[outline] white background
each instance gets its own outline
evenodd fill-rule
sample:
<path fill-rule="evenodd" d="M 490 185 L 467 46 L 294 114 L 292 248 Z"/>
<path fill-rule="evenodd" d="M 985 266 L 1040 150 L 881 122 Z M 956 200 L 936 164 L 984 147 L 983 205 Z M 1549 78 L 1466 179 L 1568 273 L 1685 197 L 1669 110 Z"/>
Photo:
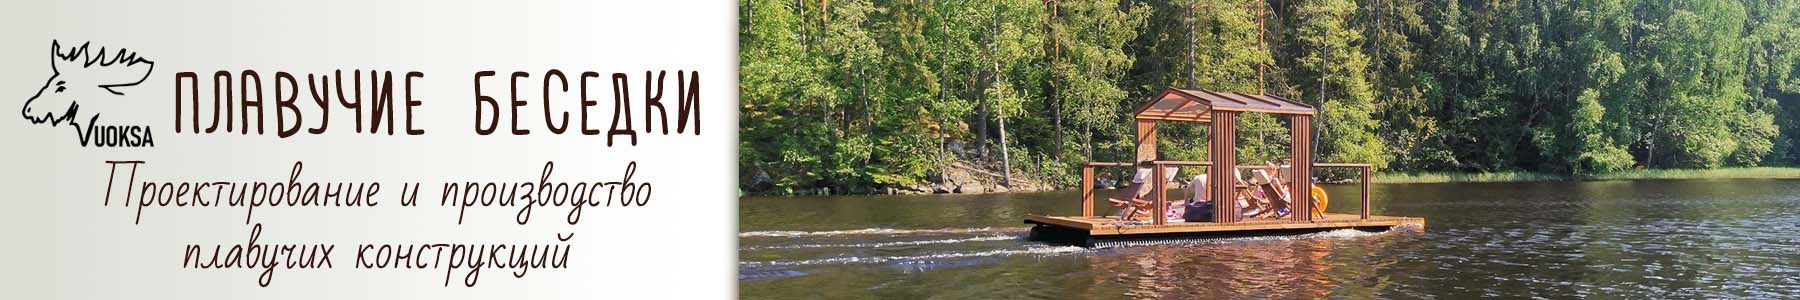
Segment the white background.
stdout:
<path fill-rule="evenodd" d="M 0 171 L 0 219 L 1 299 L 55 298 L 496 298 L 725 298 L 735 296 L 737 63 L 735 3 L 724 1 L 566 1 L 296 1 L 274 2 L 31 1 L 6 3 L 0 11 L 0 112 Z M 370 69 L 395 71 L 396 87 L 403 71 L 425 72 L 412 91 L 425 103 L 415 111 L 415 125 L 428 131 L 422 136 L 356 134 L 352 116 L 342 109 L 332 111 L 327 134 L 294 136 L 174 133 L 174 73 L 188 70 L 202 75 L 203 103 L 211 104 L 211 71 L 259 71 L 271 89 L 274 71 L 303 74 Z M 182 270 L 183 245 L 241 244 L 249 234 L 240 208 L 148 208 L 140 225 L 131 223 L 135 207 L 103 206 L 108 160 L 146 160 L 138 180 L 177 181 L 281 181 L 295 160 L 307 163 L 301 181 L 379 181 L 383 203 L 377 208 L 268 208 L 257 211 L 255 221 L 265 225 L 261 243 L 337 243 L 331 270 L 276 270 L 272 286 L 257 287 L 258 270 Z M 636 128 L 641 129 L 643 71 L 669 70 L 665 99 L 674 117 L 675 70 L 702 71 L 703 135 L 640 135 L 639 146 L 605 146 L 605 136 L 551 135 L 542 125 L 538 86 L 546 69 L 562 69 L 573 81 L 582 71 L 631 75 Z M 33 125 L 14 113 L 50 77 L 49 46 L 53 39 L 69 47 L 92 41 L 94 47 L 127 47 L 157 62 L 150 79 L 113 100 L 83 100 L 83 111 L 104 109 L 102 123 L 150 125 L 155 132 L 155 148 L 80 148 L 72 128 Z M 640 163 L 634 180 L 655 185 L 650 207 L 588 209 L 577 227 L 558 223 L 565 209 L 538 209 L 528 227 L 512 224 L 513 208 L 471 208 L 464 224 L 456 224 L 456 208 L 437 206 L 440 183 L 462 181 L 534 182 L 545 160 L 558 163 L 553 181 L 613 181 L 631 160 Z M 477 287 L 443 286 L 443 270 L 354 270 L 356 243 L 479 243 L 552 244 L 557 232 L 576 233 L 568 269 L 538 269 L 519 279 L 500 269 L 484 270 Z M 521 109 L 521 126 L 534 130 L 530 136 L 504 135 L 509 120 L 501 119 L 501 134 L 480 137 L 473 132 L 473 74 L 484 69 L 500 73 L 483 84 L 484 93 L 506 102 L 508 72 L 532 72 L 519 94 L 533 103 Z M 589 94 L 604 103 L 593 112 L 597 128 L 610 121 L 610 84 L 598 81 Z M 397 200 L 401 181 L 425 184 L 418 207 L 400 207 Z M 300 100 L 310 128 L 318 114 L 304 92 Z M 559 111 L 574 106 L 574 95 L 555 102 Z"/>

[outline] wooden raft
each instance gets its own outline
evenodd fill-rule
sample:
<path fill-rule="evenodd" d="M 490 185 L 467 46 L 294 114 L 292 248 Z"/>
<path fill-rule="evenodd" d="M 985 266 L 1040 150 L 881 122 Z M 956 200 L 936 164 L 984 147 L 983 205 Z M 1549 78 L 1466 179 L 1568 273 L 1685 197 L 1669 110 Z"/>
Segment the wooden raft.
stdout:
<path fill-rule="evenodd" d="M 1383 230 L 1402 225 L 1424 225 L 1422 218 L 1371 215 L 1371 185 L 1374 168 L 1373 164 L 1317 162 L 1312 145 L 1315 134 L 1311 124 L 1317 109 L 1305 103 L 1272 95 L 1168 88 L 1135 111 L 1136 133 L 1136 156 L 1131 162 L 1088 162 L 1081 164 L 1079 216 L 1027 215 L 1024 222 L 1035 225 L 1031 230 L 1031 240 L 1092 245 L 1098 240 L 1155 239 L 1174 235 L 1191 236 L 1268 235 L 1311 232 L 1348 228 L 1363 230 Z M 1271 167 L 1259 164 L 1239 165 L 1236 155 L 1237 115 L 1244 112 L 1273 114 L 1288 117 L 1290 143 L 1288 159 L 1277 173 L 1288 189 L 1277 195 L 1296 195 L 1302 201 L 1286 201 L 1284 206 L 1295 213 L 1279 219 L 1251 218 L 1223 218 L 1215 222 L 1181 222 L 1164 218 L 1170 204 L 1168 172 L 1186 168 L 1196 168 L 1206 186 L 1190 194 L 1205 194 L 1204 199 L 1216 199 L 1212 216 L 1237 216 L 1242 209 L 1235 200 L 1245 196 L 1237 186 L 1245 183 L 1243 170 Z M 1132 179 L 1153 178 L 1137 182 L 1137 188 L 1151 191 L 1125 196 L 1150 203 L 1150 216 L 1141 222 L 1124 223 L 1096 213 L 1098 169 L 1102 167 L 1133 168 Z M 1344 175 L 1355 174 L 1360 187 L 1358 214 L 1312 215 L 1313 201 L 1305 201 L 1315 181 L 1314 170 L 1325 168 L 1345 170 Z M 1157 129 L 1161 122 L 1188 122 L 1208 124 L 1207 161 L 1164 160 L 1157 148 Z"/>
<path fill-rule="evenodd" d="M 1060 227 L 1077 231 L 1086 231 L 1088 235 L 1097 236 L 1174 233 L 1240 232 L 1297 229 L 1328 229 L 1351 228 L 1390 227 L 1404 225 L 1418 225 L 1423 226 L 1425 222 L 1424 218 L 1384 216 L 1371 216 L 1365 220 L 1358 215 L 1328 213 L 1323 217 L 1310 222 L 1298 222 L 1282 219 L 1250 219 L 1232 223 L 1192 222 L 1170 222 L 1163 225 L 1148 224 L 1119 226 L 1113 224 L 1114 218 L 1090 218 L 1031 215 L 1025 216 L 1025 223 L 1031 224 Z"/>

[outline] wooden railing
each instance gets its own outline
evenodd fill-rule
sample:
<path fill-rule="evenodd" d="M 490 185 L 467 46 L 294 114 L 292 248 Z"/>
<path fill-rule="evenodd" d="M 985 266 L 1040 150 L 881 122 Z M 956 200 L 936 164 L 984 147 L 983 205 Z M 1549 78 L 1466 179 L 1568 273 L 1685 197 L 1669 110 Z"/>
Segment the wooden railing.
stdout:
<path fill-rule="evenodd" d="M 1156 181 L 1150 185 L 1154 192 L 1151 199 L 1154 203 L 1153 220 L 1156 225 L 1166 224 L 1167 199 L 1166 190 L 1166 168 L 1171 166 L 1178 167 L 1198 166 L 1209 167 L 1213 164 L 1207 161 L 1163 161 L 1149 161 L 1152 168 L 1151 178 Z M 1133 167 L 1137 164 L 1123 162 L 1088 162 L 1081 164 L 1082 169 L 1081 198 L 1082 218 L 1093 218 L 1094 214 L 1095 189 L 1094 185 L 1096 180 L 1094 170 L 1099 167 Z M 1372 165 L 1360 163 L 1313 163 L 1313 168 L 1346 168 L 1357 169 L 1361 172 L 1358 180 L 1361 190 L 1361 219 L 1368 219 L 1370 215 L 1370 208 L 1372 172 Z M 1268 167 L 1256 165 L 1240 165 L 1233 168 L 1237 171 Z"/>
<path fill-rule="evenodd" d="M 1364 163 L 1314 163 L 1312 167 L 1319 168 L 1350 168 L 1359 170 L 1360 175 L 1358 181 L 1361 188 L 1361 207 L 1360 218 L 1366 221 L 1370 217 L 1372 170 L 1372 165 Z"/>
<path fill-rule="evenodd" d="M 1094 214 L 1094 186 L 1096 178 L 1094 173 L 1095 167 L 1130 167 L 1134 164 L 1121 162 L 1087 162 L 1082 164 L 1082 181 L 1081 185 L 1082 193 L 1082 218 L 1092 218 Z"/>

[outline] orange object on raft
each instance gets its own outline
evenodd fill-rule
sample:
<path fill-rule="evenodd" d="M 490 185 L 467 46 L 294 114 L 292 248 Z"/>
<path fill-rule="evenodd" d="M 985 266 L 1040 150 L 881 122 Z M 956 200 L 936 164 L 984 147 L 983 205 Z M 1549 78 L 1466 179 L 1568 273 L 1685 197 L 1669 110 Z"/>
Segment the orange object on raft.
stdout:
<path fill-rule="evenodd" d="M 1329 195 L 1325 193 L 1323 187 L 1316 184 L 1312 185 L 1311 192 L 1313 202 L 1312 212 L 1316 218 L 1323 216 L 1325 211 L 1329 204 Z"/>
<path fill-rule="evenodd" d="M 1368 230 L 1384 230 L 1403 225 L 1424 225 L 1422 218 L 1371 215 L 1369 184 L 1373 169 L 1372 165 L 1357 163 L 1320 163 L 1312 161 L 1313 121 L 1315 110 L 1311 105 L 1276 96 L 1168 88 L 1135 111 L 1137 148 L 1135 162 L 1090 162 L 1082 164 L 1081 216 L 1026 215 L 1024 222 L 1033 225 L 1031 239 L 1088 246 L 1098 239 L 1153 237 L 1190 234 L 1214 235 L 1218 234 L 1249 235 L 1293 233 L 1348 228 Z M 1245 112 L 1266 113 L 1289 117 L 1291 144 L 1287 167 L 1276 167 L 1278 175 L 1260 174 L 1264 180 L 1244 180 L 1243 170 L 1269 169 L 1269 166 L 1239 166 L 1235 152 L 1237 114 Z M 1157 154 L 1157 128 L 1160 122 L 1199 122 L 1210 126 L 1209 161 L 1160 160 Z M 1126 204 L 1121 213 L 1102 216 L 1095 215 L 1095 170 L 1102 167 L 1132 167 L 1149 174 L 1140 175 L 1140 189 L 1129 193 L 1128 200 L 1112 201 Z M 1171 201 L 1168 196 L 1170 179 L 1181 168 L 1200 168 L 1205 180 L 1195 180 L 1205 197 L 1191 197 L 1186 201 L 1210 199 L 1213 211 L 1211 220 L 1171 220 L 1167 215 Z M 1324 189 L 1311 183 L 1313 169 L 1335 168 L 1357 170 L 1361 191 L 1360 214 L 1334 214 L 1326 212 L 1330 197 Z M 1262 189 L 1264 185 L 1280 191 L 1273 194 L 1282 201 L 1256 202 L 1259 209 L 1284 209 L 1290 213 L 1261 214 L 1246 218 L 1237 200 L 1250 188 Z M 1311 201 L 1291 201 L 1287 195 L 1308 195 Z M 1140 205 L 1147 206 L 1148 213 L 1139 213 Z"/>

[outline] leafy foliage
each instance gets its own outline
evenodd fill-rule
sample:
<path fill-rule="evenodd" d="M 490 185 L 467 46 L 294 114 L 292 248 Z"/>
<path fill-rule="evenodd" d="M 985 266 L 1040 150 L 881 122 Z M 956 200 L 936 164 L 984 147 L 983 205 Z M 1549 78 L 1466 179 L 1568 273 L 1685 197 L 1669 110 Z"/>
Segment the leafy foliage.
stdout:
<path fill-rule="evenodd" d="M 995 0 L 740 0 L 740 169 L 747 189 L 781 191 L 822 188 L 845 192 L 934 181 L 951 162 L 962 160 L 986 167 L 1013 166 L 1012 173 L 1066 186 L 1074 184 L 1074 164 L 1084 161 L 1127 161 L 1134 156 L 1130 111 L 1165 87 L 1275 94 L 1317 105 L 1318 160 L 1369 163 L 1405 172 L 1530 172 L 1588 177 L 1640 168 L 1702 168 L 1795 164 L 1800 158 L 1800 62 L 1800 0 L 1538 0 L 1516 1 L 1416 0 L 1172 0 Z M 1238 155 L 1246 162 L 1287 159 L 1289 143 L 1284 117 L 1252 113 L 1240 117 Z M 1170 159 L 1204 159 L 1206 127 L 1177 125 L 1160 130 L 1162 155 Z M 993 152 L 1010 153 L 1007 165 Z"/>

